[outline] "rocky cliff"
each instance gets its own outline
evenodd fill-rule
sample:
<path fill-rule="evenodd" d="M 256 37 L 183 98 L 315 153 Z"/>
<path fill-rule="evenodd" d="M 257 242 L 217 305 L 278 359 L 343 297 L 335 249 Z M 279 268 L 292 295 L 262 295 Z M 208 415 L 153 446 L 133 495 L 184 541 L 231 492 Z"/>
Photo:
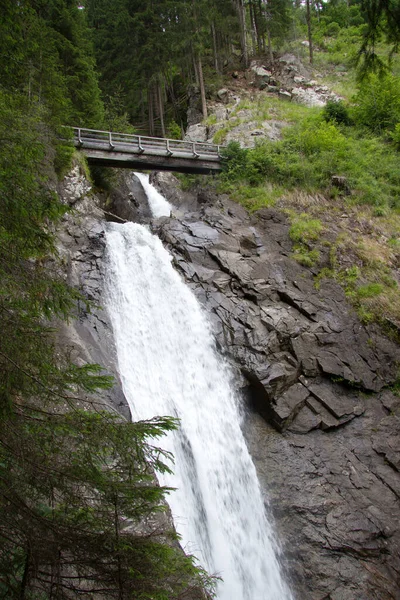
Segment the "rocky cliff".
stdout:
<path fill-rule="evenodd" d="M 311 273 L 290 258 L 291 247 L 286 216 L 273 209 L 264 209 L 251 218 L 242 208 L 225 197 L 208 196 L 203 191 L 196 196 L 179 191 L 175 177 L 159 173 L 153 180 L 174 206 L 178 207 L 175 218 L 159 220 L 153 227 L 173 255 L 175 264 L 210 315 L 218 345 L 237 371 L 248 403 L 245 425 L 248 442 L 283 549 L 283 561 L 298 599 L 358 600 L 400 598 L 399 530 L 400 462 L 400 399 L 388 389 L 396 377 L 400 355 L 399 348 L 381 334 L 375 326 L 362 326 L 337 283 L 327 281 L 316 291 Z"/>
<path fill-rule="evenodd" d="M 175 265 L 200 300 L 212 321 L 218 347 L 231 362 L 248 403 L 244 423 L 248 442 L 283 551 L 281 559 L 298 600 L 384 600 L 400 598 L 400 540 L 399 521 L 400 471 L 399 435 L 400 399 L 389 390 L 397 374 L 400 350 L 373 326 L 362 326 L 338 285 L 327 281 L 316 291 L 311 273 L 290 258 L 291 247 L 286 216 L 273 209 L 265 209 L 250 217 L 243 208 L 225 198 L 199 191 L 196 195 L 182 192 L 175 177 L 166 173 L 157 175 L 153 180 L 176 208 L 173 217 L 152 222 L 152 226 L 172 253 Z M 79 285 L 90 298 L 101 304 L 101 283 L 104 269 L 103 214 L 99 202 L 89 197 L 84 178 L 75 170 L 63 184 L 63 197 L 77 209 L 74 215 L 67 217 L 60 235 L 60 250 L 64 255 L 71 283 Z M 101 309 L 89 315 L 81 313 L 65 335 L 73 343 L 78 360 L 102 362 L 110 371 L 116 373 L 110 328 Z M 113 196 L 109 211 L 127 219 L 149 221 L 145 196 L 131 175 Z M 117 386 L 108 401 L 125 415 L 127 410 L 121 389 Z"/>

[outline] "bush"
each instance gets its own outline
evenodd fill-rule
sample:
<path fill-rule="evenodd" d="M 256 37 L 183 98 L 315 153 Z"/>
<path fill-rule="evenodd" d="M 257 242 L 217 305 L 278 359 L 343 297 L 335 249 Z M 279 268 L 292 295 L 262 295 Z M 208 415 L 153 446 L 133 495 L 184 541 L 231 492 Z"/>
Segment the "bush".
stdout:
<path fill-rule="evenodd" d="M 391 136 L 390 136 L 397 148 L 400 150 L 400 122 L 396 124 L 396 125 L 393 132 L 391 134 Z"/>
<path fill-rule="evenodd" d="M 338 23 L 334 22 L 332 22 L 328 24 L 326 28 L 326 35 L 329 36 L 334 36 L 338 35 L 340 31 L 340 27 Z"/>
<path fill-rule="evenodd" d="M 376 74 L 372 75 L 360 85 L 359 90 L 354 99 L 356 105 L 354 109 L 354 116 L 357 123 L 368 128 L 377 133 L 382 133 L 386 130 L 394 130 L 397 124 L 400 120 L 400 78 L 389 74 L 379 78 Z"/>
<path fill-rule="evenodd" d="M 172 120 L 168 125 L 167 130 L 167 136 L 171 139 L 181 140 L 182 138 L 182 131 L 180 126 L 176 121 Z"/>
<path fill-rule="evenodd" d="M 347 108 L 343 101 L 329 100 L 323 110 L 323 116 L 326 122 L 332 122 L 337 124 L 350 125 L 351 121 Z"/>

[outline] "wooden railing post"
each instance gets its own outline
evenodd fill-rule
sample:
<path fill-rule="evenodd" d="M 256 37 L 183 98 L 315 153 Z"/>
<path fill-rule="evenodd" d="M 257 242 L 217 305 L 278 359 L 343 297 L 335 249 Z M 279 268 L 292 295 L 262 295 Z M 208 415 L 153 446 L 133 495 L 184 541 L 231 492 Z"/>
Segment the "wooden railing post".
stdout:
<path fill-rule="evenodd" d="M 141 144 L 141 136 L 138 136 L 138 146 L 139 152 L 140 154 L 144 153 L 144 149 L 142 145 Z"/>
<path fill-rule="evenodd" d="M 192 144 L 192 153 L 195 158 L 199 158 L 199 154 L 196 151 L 196 144 L 194 141 Z"/>

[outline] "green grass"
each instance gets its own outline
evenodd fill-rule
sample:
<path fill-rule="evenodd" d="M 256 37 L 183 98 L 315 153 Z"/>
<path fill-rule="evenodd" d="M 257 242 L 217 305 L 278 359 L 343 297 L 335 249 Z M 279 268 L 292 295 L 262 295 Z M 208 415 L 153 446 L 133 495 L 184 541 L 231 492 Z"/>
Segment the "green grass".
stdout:
<path fill-rule="evenodd" d="M 323 226 L 320 220 L 316 219 L 310 219 L 306 213 L 301 213 L 303 214 L 292 216 L 292 224 L 289 230 L 289 235 L 292 241 L 307 243 L 318 240 L 323 230 Z"/>

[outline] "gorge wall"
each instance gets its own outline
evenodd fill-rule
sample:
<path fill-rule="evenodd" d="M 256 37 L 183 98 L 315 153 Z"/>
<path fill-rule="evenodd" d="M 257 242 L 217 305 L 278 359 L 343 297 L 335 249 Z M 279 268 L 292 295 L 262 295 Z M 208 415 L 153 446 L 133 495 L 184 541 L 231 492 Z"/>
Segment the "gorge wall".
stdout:
<path fill-rule="evenodd" d="M 163 173 L 152 178 L 162 192 L 176 208 L 172 217 L 153 221 L 152 226 L 174 257 L 174 264 L 200 300 L 212 320 L 217 343 L 237 372 L 237 383 L 247 398 L 245 434 L 283 551 L 283 564 L 298 600 L 400 599 L 400 564 L 399 500 L 400 492 L 399 430 L 400 400 L 388 387 L 396 377 L 400 355 L 398 347 L 372 326 L 362 326 L 337 284 L 326 281 L 317 292 L 310 272 L 289 258 L 291 247 L 285 215 L 269 208 L 250 218 L 242 208 L 222 196 L 182 193 L 174 176 Z M 63 183 L 62 196 L 78 210 L 66 219 L 60 235 L 60 250 L 66 258 L 70 282 L 79 285 L 90 298 L 101 304 L 101 290 L 104 265 L 103 213 L 77 168 Z M 99 362 L 115 374 L 112 333 L 101 308 L 88 315 L 82 312 L 64 335 L 73 342 L 78 360 Z M 130 175 L 119 192 L 114 193 L 109 211 L 129 220 L 149 221 L 146 197 Z M 121 389 L 117 386 L 107 401 L 125 414 L 127 409 Z"/>
<path fill-rule="evenodd" d="M 158 222 L 156 229 L 174 256 L 176 265 L 200 299 L 213 320 L 215 334 L 221 350 L 228 355 L 240 374 L 249 405 L 245 428 L 250 449 L 275 520 L 284 555 L 284 561 L 298 598 L 341 600 L 399 598 L 399 442 L 400 399 L 387 388 L 396 376 L 400 356 L 398 347 L 384 337 L 375 326 L 364 327 L 348 304 L 340 287 L 328 280 L 316 291 L 311 273 L 289 258 L 291 248 L 286 217 L 273 209 L 264 209 L 252 217 L 226 197 L 212 197 L 200 192 L 197 198 L 177 192 L 172 175 L 160 174 L 154 179 L 173 205 L 179 205 L 183 216 Z"/>

